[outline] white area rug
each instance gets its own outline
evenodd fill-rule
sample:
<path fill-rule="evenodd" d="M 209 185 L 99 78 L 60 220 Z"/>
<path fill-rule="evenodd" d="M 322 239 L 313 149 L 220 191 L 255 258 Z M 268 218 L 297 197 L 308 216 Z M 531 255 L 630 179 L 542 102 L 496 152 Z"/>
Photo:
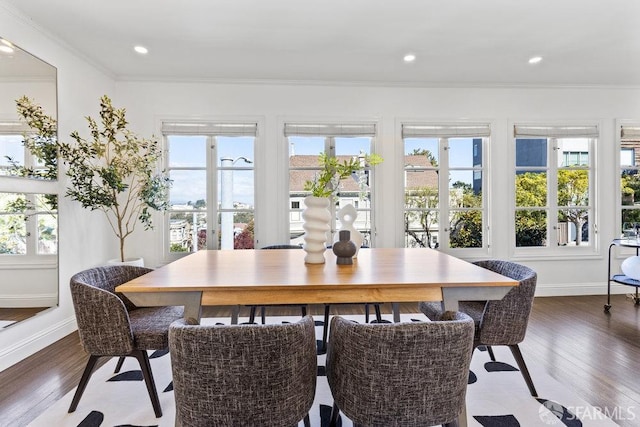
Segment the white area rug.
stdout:
<path fill-rule="evenodd" d="M 609 418 L 557 382 L 525 357 L 541 401 L 532 398 L 508 348 L 497 346 L 494 350 L 498 362 L 491 362 L 486 352 L 476 350 L 471 365 L 471 372 L 467 395 L 468 426 L 499 427 L 532 426 L 617 426 Z M 117 358 L 113 359 L 94 373 L 76 410 L 72 415 L 67 412 L 75 390 L 71 391 L 29 425 L 33 427 L 68 426 L 174 426 L 175 408 L 171 380 L 170 358 L 168 354 L 158 353 L 150 360 L 164 416 L 156 419 L 136 360 L 128 357 L 119 375 L 113 374 Z M 326 377 L 319 375 L 316 396 L 310 415 L 312 426 L 323 427 L 327 425 L 333 403 Z M 298 321 L 297 317 L 268 317 L 268 322 Z M 425 320 L 424 316 L 417 314 L 402 315 L 402 321 Z M 209 318 L 202 321 L 207 324 L 222 322 L 228 324 L 229 318 Z M 316 317 L 316 335 L 322 338 L 322 317 Z M 343 416 L 339 425 L 352 427 L 352 423 Z M 324 366 L 326 356 L 318 355 L 318 366 Z M 343 316 L 360 322 L 364 321 L 364 316 Z M 390 321 L 391 316 L 383 316 Z"/>
<path fill-rule="evenodd" d="M 12 321 L 0 320 L 0 329 L 7 327 L 15 323 L 16 323 L 16 321 Z"/>

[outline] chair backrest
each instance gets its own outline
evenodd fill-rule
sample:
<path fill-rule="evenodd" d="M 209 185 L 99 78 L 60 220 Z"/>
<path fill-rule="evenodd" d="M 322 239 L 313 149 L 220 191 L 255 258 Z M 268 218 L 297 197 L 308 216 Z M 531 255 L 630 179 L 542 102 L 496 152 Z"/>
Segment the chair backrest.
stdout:
<path fill-rule="evenodd" d="M 147 273 L 152 270 L 147 268 L 121 265 L 91 268 L 75 274 L 70 280 L 71 293 L 80 337 L 83 346 L 88 353 L 93 355 L 116 356 L 130 353 L 134 349 L 133 336 L 130 325 L 127 306 L 135 308 L 128 300 L 124 301 L 121 296 L 115 293 L 115 287 L 121 284 Z"/>
<path fill-rule="evenodd" d="M 271 245 L 260 248 L 262 249 L 302 249 L 302 246 L 297 245 L 285 244 L 281 244 L 277 245 Z"/>
<path fill-rule="evenodd" d="M 176 426 L 210 425 L 217 426 L 295 426 L 310 410 L 315 394 L 317 370 L 317 363 L 314 321 L 309 315 L 295 323 L 274 325 L 239 325 L 223 326 L 191 325 L 184 319 L 174 322 L 169 329 L 169 340 L 176 407 Z"/>
<path fill-rule="evenodd" d="M 337 316 L 332 319 L 327 357 L 327 378 L 336 404 L 354 423 L 369 426 L 417 426 L 443 424 L 456 420 L 464 406 L 473 343 L 474 323 L 469 316 L 459 313 L 453 313 L 453 321 L 420 322 L 385 324 L 359 324 Z"/>
<path fill-rule="evenodd" d="M 508 292 L 502 300 L 488 301 L 485 306 L 485 310 L 479 326 L 479 335 L 477 339 L 480 343 L 488 345 L 516 345 L 524 340 L 535 293 L 537 278 L 536 272 L 530 268 L 513 262 L 500 260 L 485 260 L 475 262 L 474 264 L 519 281 L 519 286 L 515 287 Z"/>

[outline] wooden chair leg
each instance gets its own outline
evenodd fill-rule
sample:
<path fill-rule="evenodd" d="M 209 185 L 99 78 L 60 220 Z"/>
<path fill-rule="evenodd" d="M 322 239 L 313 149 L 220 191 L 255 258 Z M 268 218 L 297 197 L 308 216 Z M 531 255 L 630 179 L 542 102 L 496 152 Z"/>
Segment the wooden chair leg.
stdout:
<path fill-rule="evenodd" d="M 495 362 L 496 360 L 494 353 L 491 346 L 485 346 L 488 353 L 491 361 Z"/>
<path fill-rule="evenodd" d="M 459 423 L 458 419 L 457 419 L 453 421 L 448 423 L 443 424 L 443 427 L 459 427 Z"/>
<path fill-rule="evenodd" d="M 256 306 L 252 306 L 250 307 L 249 322 L 247 323 L 252 324 L 253 324 L 255 320 L 256 308 Z"/>
<path fill-rule="evenodd" d="M 265 306 L 261 306 L 261 321 L 263 325 L 266 324 L 266 308 Z"/>
<path fill-rule="evenodd" d="M 365 323 L 369 324 L 369 304 L 367 303 L 365 303 Z"/>
<path fill-rule="evenodd" d="M 115 368 L 114 373 L 119 373 L 121 369 L 126 358 L 125 356 L 121 356 L 119 359 Z"/>
<path fill-rule="evenodd" d="M 305 427 L 309 427 L 311 426 L 310 422 L 310 418 L 308 412 L 303 419 L 304 425 Z"/>
<path fill-rule="evenodd" d="M 307 314 L 307 307 L 308 306 L 305 305 L 301 306 L 301 313 L 302 317 L 305 317 Z"/>
<path fill-rule="evenodd" d="M 331 416 L 330 420 L 329 427 L 336 427 L 338 418 L 339 418 L 339 411 L 340 413 L 338 406 L 337 406 L 334 401 L 334 404 L 332 408 Z"/>
<path fill-rule="evenodd" d="M 329 304 L 325 304 L 324 313 L 324 322 L 323 331 L 322 346 L 322 350 L 326 352 L 327 346 L 327 339 L 329 324 L 330 310 L 330 306 Z"/>
<path fill-rule="evenodd" d="M 85 389 L 92 374 L 99 356 L 91 355 L 88 361 L 82 376 L 79 384 L 75 393 L 71 404 L 69 408 L 68 412 L 71 413 L 75 411 L 77 407 L 81 397 Z"/>
<path fill-rule="evenodd" d="M 533 397 L 539 397 L 533 383 L 529 372 L 520 350 L 518 344 L 510 345 L 509 347 L 517 363 L 523 377 L 529 389 L 530 393 Z"/>
<path fill-rule="evenodd" d="M 138 359 L 148 391 L 155 414 L 156 418 L 162 417 L 162 412 L 155 384 L 151 370 L 151 368 L 147 352 L 144 350 L 136 350 L 131 354 Z"/>

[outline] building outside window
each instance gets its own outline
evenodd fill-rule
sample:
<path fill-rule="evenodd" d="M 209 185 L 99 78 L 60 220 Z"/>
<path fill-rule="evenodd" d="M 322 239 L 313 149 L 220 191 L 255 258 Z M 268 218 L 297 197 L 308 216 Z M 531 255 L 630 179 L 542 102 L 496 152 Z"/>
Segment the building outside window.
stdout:
<path fill-rule="evenodd" d="M 318 161 L 320 153 L 324 153 L 328 156 L 337 157 L 340 162 L 354 158 L 359 158 L 363 165 L 363 169 L 341 182 L 335 203 L 330 206 L 332 220 L 331 235 L 327 237 L 327 245 L 336 240 L 336 231 L 341 226 L 336 218 L 337 211 L 346 204 L 351 204 L 357 209 L 357 218 L 353 226 L 362 233 L 364 239 L 363 246 L 372 246 L 375 233 L 373 217 L 373 183 L 371 172 L 368 166 L 364 164 L 364 156 L 372 153 L 376 129 L 375 124 L 368 123 L 335 124 L 309 123 L 286 123 L 284 129 L 285 136 L 289 147 L 289 237 L 291 244 L 302 244 L 304 231 L 301 213 L 304 209 L 303 199 L 311 193 L 304 190 L 305 181 L 312 180 L 320 171 L 321 167 Z"/>
<path fill-rule="evenodd" d="M 170 208 L 166 215 L 165 228 L 166 243 L 165 252 L 170 259 L 203 249 L 253 249 L 255 240 L 254 217 L 255 212 L 254 181 L 254 152 L 257 133 L 257 123 L 188 123 L 163 123 L 162 128 L 167 153 L 166 168 L 173 183 L 170 192 Z"/>
<path fill-rule="evenodd" d="M 620 177 L 620 220 L 621 230 L 620 234 L 629 237 L 635 237 L 640 234 L 640 124 L 636 125 L 625 124 L 619 127 L 620 145 L 620 158 L 619 163 L 620 167 L 619 171 Z"/>
<path fill-rule="evenodd" d="M 486 186 L 483 153 L 490 134 L 490 125 L 454 124 L 450 125 L 428 124 L 402 124 L 402 131 L 404 160 L 404 247 L 411 247 L 485 250 L 488 246 L 486 233 L 487 227 L 487 215 L 485 191 Z"/>
<path fill-rule="evenodd" d="M 514 125 L 515 161 L 514 192 L 515 190 L 514 239 L 516 248 L 593 247 L 595 225 L 594 206 L 594 175 L 593 160 L 594 146 L 598 136 L 598 126 L 568 126 Z"/>

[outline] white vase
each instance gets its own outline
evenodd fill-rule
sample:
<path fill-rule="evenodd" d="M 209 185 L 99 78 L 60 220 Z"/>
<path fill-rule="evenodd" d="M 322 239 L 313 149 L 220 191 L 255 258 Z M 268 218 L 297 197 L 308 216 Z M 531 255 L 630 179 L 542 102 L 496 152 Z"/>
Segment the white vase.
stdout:
<path fill-rule="evenodd" d="M 127 258 L 123 261 L 122 262 L 119 258 L 115 259 L 111 259 L 107 261 L 108 266 L 109 265 L 128 265 L 133 266 L 144 267 L 144 259 L 141 257 L 137 258 Z"/>
<path fill-rule="evenodd" d="M 305 231 L 303 238 L 305 242 L 303 248 L 306 252 L 305 263 L 314 264 L 320 264 L 325 263 L 324 253 L 326 249 L 327 233 L 330 229 L 331 214 L 328 209 L 330 204 L 330 199 L 326 197 L 307 196 L 304 200 L 306 208 L 302 213 L 302 217 L 304 221 L 303 228 Z"/>
<path fill-rule="evenodd" d="M 357 218 L 357 211 L 352 204 L 347 204 L 342 208 L 338 211 L 337 216 L 341 224 L 341 228 L 340 231 L 345 230 L 350 231 L 350 240 L 355 244 L 356 248 L 356 252 L 353 258 L 356 258 L 359 250 L 363 243 L 364 239 L 361 233 L 354 227 L 354 223 Z"/>

